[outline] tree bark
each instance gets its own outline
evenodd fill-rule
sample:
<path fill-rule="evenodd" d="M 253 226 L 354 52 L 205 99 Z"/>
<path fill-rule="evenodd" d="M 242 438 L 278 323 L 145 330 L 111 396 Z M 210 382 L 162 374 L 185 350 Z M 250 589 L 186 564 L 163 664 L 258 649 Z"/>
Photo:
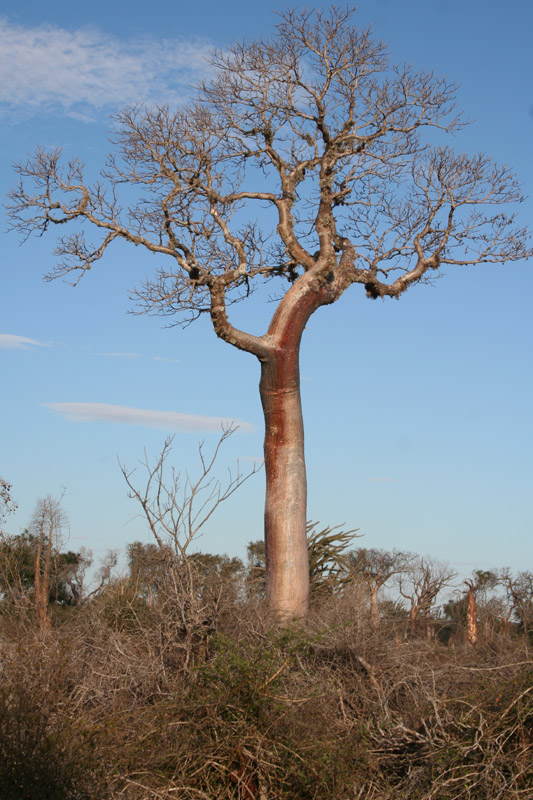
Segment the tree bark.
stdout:
<path fill-rule="evenodd" d="M 265 516 L 265 544 L 268 604 L 271 610 L 280 618 L 298 618 L 306 615 L 309 601 L 309 569 L 306 528 L 307 514 L 307 485 L 304 446 L 304 431 L 300 387 L 299 354 L 302 333 L 311 314 L 320 306 L 329 301 L 327 290 L 308 274 L 291 288 L 276 310 L 265 338 L 272 345 L 269 354 L 260 358 L 261 366 L 260 392 L 265 422 L 264 452 L 266 481 Z"/>
<path fill-rule="evenodd" d="M 265 423 L 264 456 L 266 480 L 265 519 L 265 542 L 267 597 L 270 610 L 280 619 L 301 618 L 307 614 L 309 601 L 309 568 L 306 527 L 307 515 L 307 486 L 304 447 L 304 431 L 300 389 L 299 354 L 302 334 L 310 317 L 319 307 L 335 302 L 353 280 L 353 246 L 346 240 L 343 245 L 343 252 L 335 272 L 326 273 L 324 264 L 317 264 L 315 269 L 300 276 L 281 300 L 272 318 L 267 333 L 260 337 L 248 334 L 234 327 L 227 318 L 224 285 L 215 282 L 211 287 L 211 317 L 216 335 L 234 346 L 256 356 L 261 365 L 260 393 Z"/>
<path fill-rule="evenodd" d="M 307 488 L 304 448 L 304 433 L 300 389 L 298 352 L 277 353 L 262 363 L 260 389 L 265 421 L 264 451 L 266 482 L 265 515 L 265 547 L 267 571 L 267 595 L 270 608 L 281 617 L 301 617 L 307 613 L 309 590 L 309 573 L 306 528 Z"/>
<path fill-rule="evenodd" d="M 475 592 L 476 588 L 472 583 L 467 582 L 468 589 L 467 598 L 467 608 L 466 631 L 467 641 L 472 645 L 476 645 L 478 638 L 477 615 L 477 606 Z"/>

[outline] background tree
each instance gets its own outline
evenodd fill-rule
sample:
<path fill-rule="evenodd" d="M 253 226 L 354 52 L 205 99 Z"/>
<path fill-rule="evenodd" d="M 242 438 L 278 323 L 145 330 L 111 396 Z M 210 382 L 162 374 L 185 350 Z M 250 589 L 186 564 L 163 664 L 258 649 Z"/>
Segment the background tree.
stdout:
<path fill-rule="evenodd" d="M 54 561 L 54 552 L 60 548 L 62 533 L 67 522 L 65 513 L 61 507 L 61 500 L 54 499 L 50 495 L 38 501 L 30 525 L 30 531 L 34 535 L 36 543 L 34 578 L 34 599 L 40 625 L 41 633 L 46 633 L 51 630 L 51 622 L 49 608 L 52 568 Z"/>
<path fill-rule="evenodd" d="M 0 544 L 0 589 L 4 606 L 19 607 L 27 602 L 29 590 L 33 590 L 35 573 L 35 554 L 37 547 L 37 538 L 26 529 L 19 535 L 3 535 Z"/>
<path fill-rule="evenodd" d="M 518 619 L 522 628 L 526 642 L 528 642 L 530 629 L 533 622 L 533 572 L 529 571 L 520 571 L 514 576 L 509 568 L 503 568 L 497 572 L 497 579 L 499 584 L 505 591 L 509 605 Z"/>
<path fill-rule="evenodd" d="M 127 545 L 127 559 L 130 579 L 139 595 L 151 606 L 163 581 L 170 555 L 166 546 L 160 546 L 155 543 L 144 543 L 137 541 Z"/>
<path fill-rule="evenodd" d="M 454 111 L 454 87 L 430 74 L 390 64 L 385 46 L 351 24 L 352 10 L 333 7 L 327 11 L 286 11 L 272 38 L 236 45 L 213 56 L 213 79 L 200 88 L 195 102 L 176 111 L 166 107 L 126 109 L 117 116 L 113 153 L 99 183 L 86 183 L 81 162 L 75 159 L 62 169 L 59 150 L 38 150 L 34 157 L 17 167 L 21 182 L 11 194 L 12 225 L 25 236 L 74 222 L 74 231 L 58 241 L 58 267 L 49 277 L 68 276 L 76 284 L 116 240 L 124 240 L 158 255 L 166 264 L 137 291 L 142 309 L 186 323 L 207 312 L 218 337 L 258 358 L 261 365 L 260 393 L 265 419 L 265 531 L 268 597 L 272 608 L 281 615 L 305 615 L 309 592 L 306 531 L 306 480 L 299 370 L 299 342 L 308 319 L 319 307 L 336 302 L 351 284 L 361 284 L 369 298 L 399 298 L 410 286 L 436 278 L 441 267 L 517 260 L 528 255 L 525 231 L 517 228 L 501 206 L 521 200 L 518 184 L 508 167 L 495 165 L 486 155 L 456 154 L 450 147 L 424 142 L 424 129 L 433 128 L 432 143 L 460 129 L 462 123 Z M 281 296 L 266 333 L 257 336 L 234 327 L 228 316 L 228 305 L 246 298 L 257 281 L 277 279 Z M 87 241 L 79 223 L 87 223 L 100 237 L 94 244 Z"/>
<path fill-rule="evenodd" d="M 241 559 L 237 557 L 231 557 L 225 554 L 216 554 L 199 552 L 193 554 L 191 558 L 195 569 L 197 584 L 197 592 L 206 606 L 213 609 L 212 616 L 218 615 L 227 608 L 233 607 L 236 602 L 244 598 L 244 565 Z"/>
<path fill-rule="evenodd" d="M 433 559 L 420 557 L 412 561 L 405 575 L 399 575 L 399 593 L 410 602 L 410 621 L 411 633 L 415 633 L 420 619 L 424 624 L 427 638 L 432 639 L 431 612 L 441 591 L 451 583 L 457 574 L 448 565 Z"/>
<path fill-rule="evenodd" d="M 476 597 L 477 585 L 473 580 L 468 579 L 464 582 L 467 587 L 466 604 L 466 634 L 467 640 L 470 644 L 475 645 L 478 639 L 478 618 Z"/>
<path fill-rule="evenodd" d="M 356 582 L 363 582 L 368 588 L 372 624 L 374 628 L 379 627 L 381 620 L 379 604 L 379 594 L 381 590 L 392 577 L 406 571 L 416 558 L 414 554 L 395 550 L 389 551 L 373 548 L 358 548 L 348 554 L 347 572 Z"/>
<path fill-rule="evenodd" d="M 482 593 L 486 594 L 487 590 L 495 587 L 497 583 L 497 577 L 495 572 L 490 570 L 475 570 L 473 573 L 473 578 L 465 581 L 467 587 L 465 612 L 466 636 L 468 642 L 473 645 L 477 644 L 478 636 L 478 622 L 479 612 L 478 595 Z M 488 623 L 487 616 L 487 609 L 484 609 L 485 623 Z"/>
<path fill-rule="evenodd" d="M 0 541 L 0 592 L 4 608 L 22 608 L 32 603 L 37 611 L 41 629 L 50 630 L 49 604 L 63 605 L 78 605 L 84 598 L 84 581 L 86 573 L 92 562 L 92 554 L 83 547 L 78 553 L 64 549 L 63 534 L 67 519 L 59 501 L 49 496 L 38 501 L 28 529 L 17 535 L 3 535 Z"/>
<path fill-rule="evenodd" d="M 16 510 L 17 506 L 11 495 L 12 485 L 4 479 L 0 477 L 0 532 L 2 532 L 2 526 L 7 516 Z"/>
<path fill-rule="evenodd" d="M 65 605 L 79 605 L 85 598 L 85 581 L 87 572 L 93 562 L 92 552 L 83 546 L 77 553 L 70 550 L 63 552 L 54 552 L 54 569 L 55 583 L 51 597 L 52 601 Z"/>
<path fill-rule="evenodd" d="M 265 546 L 264 538 L 254 541 L 250 541 L 247 546 L 246 583 L 246 590 L 248 598 L 254 597 L 259 598 L 264 598 L 266 591 L 266 569 Z"/>
<path fill-rule="evenodd" d="M 307 530 L 310 587 L 312 591 L 337 592 L 352 580 L 348 570 L 349 556 L 347 550 L 357 536 L 357 529 L 345 531 L 339 528 L 342 526 L 318 528 L 318 523 L 308 523 Z"/>

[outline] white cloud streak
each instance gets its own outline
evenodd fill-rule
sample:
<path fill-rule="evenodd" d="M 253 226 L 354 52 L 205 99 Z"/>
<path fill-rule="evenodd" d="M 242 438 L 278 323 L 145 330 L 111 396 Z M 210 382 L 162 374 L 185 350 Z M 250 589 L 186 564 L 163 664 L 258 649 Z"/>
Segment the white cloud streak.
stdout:
<path fill-rule="evenodd" d="M 102 403 L 80 402 L 63 402 L 61 403 L 47 403 L 41 404 L 55 411 L 70 421 L 81 422 L 107 422 L 162 429 L 166 431 L 193 432 L 213 432 L 220 431 L 221 427 L 233 424 L 238 425 L 241 431 L 250 432 L 255 428 L 249 423 L 222 417 L 213 417 L 185 414 L 179 412 L 139 409 L 123 406 Z"/>
<path fill-rule="evenodd" d="M 105 352 L 98 354 L 104 357 L 113 358 L 118 358 L 135 359 L 141 357 L 139 353 L 131 352 Z"/>
<path fill-rule="evenodd" d="M 27 350 L 35 346 L 42 347 L 50 347 L 50 343 L 44 343 L 31 338 L 17 335 L 7 334 L 0 334 L 0 349 L 6 349 Z"/>
<path fill-rule="evenodd" d="M 182 362 L 178 359 L 177 359 L 166 357 L 155 356 L 154 359 L 156 361 L 170 363 L 174 363 L 178 364 Z"/>
<path fill-rule="evenodd" d="M 0 105 L 20 115 L 51 112 L 59 112 L 88 121 L 94 118 L 94 112 L 117 109 L 130 104 L 148 102 L 177 102 L 188 94 L 191 86 L 208 73 L 207 60 L 211 47 L 205 40 L 156 40 L 152 38 L 120 39 L 93 27 L 70 30 L 50 25 L 32 27 L 14 24 L 0 18 Z"/>

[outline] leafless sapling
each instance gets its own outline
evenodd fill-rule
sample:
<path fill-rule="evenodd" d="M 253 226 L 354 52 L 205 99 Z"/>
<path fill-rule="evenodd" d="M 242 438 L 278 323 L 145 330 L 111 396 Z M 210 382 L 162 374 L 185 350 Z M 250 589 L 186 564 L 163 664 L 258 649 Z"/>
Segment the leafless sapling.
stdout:
<path fill-rule="evenodd" d="M 182 630 L 186 633 L 196 626 L 202 613 L 201 606 L 203 601 L 198 590 L 198 569 L 202 565 L 191 552 L 191 546 L 201 534 L 202 529 L 218 508 L 247 480 L 261 468 L 262 464 L 256 463 L 246 472 L 242 472 L 238 463 L 235 470 L 229 470 L 224 484 L 214 474 L 215 465 L 221 446 L 236 431 L 236 426 L 230 426 L 224 429 L 211 455 L 206 456 L 204 442 L 198 446 L 200 468 L 198 477 L 193 478 L 188 471 L 181 473 L 168 468 L 167 461 L 170 455 L 173 438 L 167 439 L 159 456 L 152 463 L 146 454 L 142 463 L 146 477 L 143 488 L 138 488 L 134 481 L 135 470 L 120 467 L 129 488 L 129 497 L 137 501 L 158 548 L 159 570 L 163 569 L 167 582 L 171 582 L 173 602 L 178 610 Z"/>

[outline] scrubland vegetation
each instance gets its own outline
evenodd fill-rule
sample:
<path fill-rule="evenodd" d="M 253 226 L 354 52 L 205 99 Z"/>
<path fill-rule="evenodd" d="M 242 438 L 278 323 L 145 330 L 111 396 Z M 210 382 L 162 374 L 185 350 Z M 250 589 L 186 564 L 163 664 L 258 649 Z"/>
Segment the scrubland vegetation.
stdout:
<path fill-rule="evenodd" d="M 118 574 L 111 554 L 87 589 L 83 583 L 90 555 L 70 552 L 60 545 L 61 506 L 49 498 L 40 502 L 28 530 L 18 535 L 3 534 L 0 561 L 0 781 L 2 800 L 105 800 L 112 797 L 133 800 L 184 798 L 387 800 L 397 798 L 489 800 L 532 797 L 533 665 L 529 632 L 533 610 L 532 574 L 500 570 L 475 573 L 468 585 L 460 583 L 444 565 L 407 553 L 361 548 L 353 533 L 310 525 L 311 612 L 306 622 L 280 624 L 266 610 L 263 543 L 250 543 L 246 565 L 237 558 L 177 551 L 172 542 L 134 543 L 127 550 L 128 568 Z M 471 592 L 475 597 L 476 636 L 467 623 Z"/>
<path fill-rule="evenodd" d="M 249 544 L 249 561 L 193 552 L 195 536 L 216 509 L 247 477 L 236 473 L 224 487 L 211 478 L 213 460 L 201 454 L 200 480 L 164 475 L 169 441 L 140 488 L 135 473 L 122 469 L 131 494 L 145 517 L 152 544 L 132 543 L 125 574 L 118 574 L 113 553 L 101 566 L 89 590 L 84 579 L 91 556 L 66 550 L 60 501 L 40 500 L 27 530 L 0 541 L 0 800 L 173 800 L 460 800 L 532 799 L 533 690 L 530 632 L 533 613 L 533 573 L 502 570 L 478 571 L 462 586 L 447 566 L 411 553 L 358 548 L 354 532 L 308 524 L 303 418 L 300 395 L 299 347 L 306 323 L 318 309 L 336 303 L 353 284 L 371 300 L 401 297 L 410 287 L 440 278 L 442 268 L 521 261 L 532 256 L 528 230 L 516 225 L 510 206 L 523 200 L 515 174 L 482 153 L 454 152 L 444 134 L 459 135 L 465 123 L 455 107 L 455 86 L 431 73 L 391 62 L 386 46 L 368 30 L 352 26 L 353 8 L 332 6 L 327 12 L 309 8 L 282 13 L 271 37 L 234 45 L 211 56 L 211 76 L 185 106 L 128 107 L 115 115 L 111 153 L 96 184 L 90 181 L 79 158 L 63 163 L 60 148 L 41 148 L 16 166 L 17 182 L 10 194 L 9 223 L 24 238 L 58 230 L 57 265 L 48 276 L 78 283 L 118 241 L 143 248 L 163 262 L 133 293 L 139 310 L 185 325 L 206 314 L 218 338 L 258 359 L 261 366 L 260 392 L 265 421 L 265 538 L 268 542 L 268 577 L 261 541 Z M 278 298 L 267 330 L 260 336 L 233 326 L 227 311 L 266 281 L 273 281 Z M 9 484 L 0 482 L 0 524 L 12 506 Z M 350 346 L 354 359 L 367 343 L 356 338 Z"/>

